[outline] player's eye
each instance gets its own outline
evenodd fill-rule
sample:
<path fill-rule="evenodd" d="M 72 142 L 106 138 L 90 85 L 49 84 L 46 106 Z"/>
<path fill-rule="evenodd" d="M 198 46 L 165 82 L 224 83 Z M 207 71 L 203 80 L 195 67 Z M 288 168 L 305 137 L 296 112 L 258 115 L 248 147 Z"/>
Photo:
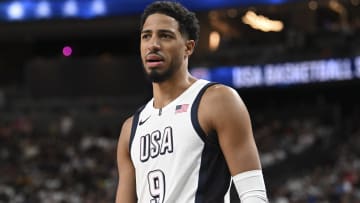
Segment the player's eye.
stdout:
<path fill-rule="evenodd" d="M 172 35 L 168 34 L 161 34 L 160 37 L 164 39 L 169 39 L 173 38 Z"/>
<path fill-rule="evenodd" d="M 149 34 L 142 34 L 141 37 L 141 39 L 148 39 L 152 36 Z"/>

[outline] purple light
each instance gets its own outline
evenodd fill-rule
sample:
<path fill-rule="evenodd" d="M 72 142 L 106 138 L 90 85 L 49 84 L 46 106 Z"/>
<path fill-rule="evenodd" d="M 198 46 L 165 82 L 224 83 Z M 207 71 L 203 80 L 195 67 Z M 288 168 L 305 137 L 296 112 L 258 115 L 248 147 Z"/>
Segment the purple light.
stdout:
<path fill-rule="evenodd" d="M 71 56 L 72 52 L 72 48 L 70 46 L 66 46 L 62 48 L 64 49 L 62 51 L 64 56 L 69 57 L 67 56 Z"/>

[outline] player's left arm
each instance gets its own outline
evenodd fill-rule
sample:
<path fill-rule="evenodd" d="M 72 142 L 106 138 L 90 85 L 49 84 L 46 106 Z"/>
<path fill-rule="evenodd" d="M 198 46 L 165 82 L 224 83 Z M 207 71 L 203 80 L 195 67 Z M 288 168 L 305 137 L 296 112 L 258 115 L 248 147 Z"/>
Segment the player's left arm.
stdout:
<path fill-rule="evenodd" d="M 217 133 L 220 145 L 241 200 L 246 203 L 254 203 L 267 202 L 265 186 L 258 151 L 253 134 L 250 117 L 246 106 L 236 91 L 230 87 L 218 84 L 211 87 L 206 91 L 200 104 L 199 119 L 206 122 L 201 122 L 205 131 L 209 132 L 215 130 Z"/>

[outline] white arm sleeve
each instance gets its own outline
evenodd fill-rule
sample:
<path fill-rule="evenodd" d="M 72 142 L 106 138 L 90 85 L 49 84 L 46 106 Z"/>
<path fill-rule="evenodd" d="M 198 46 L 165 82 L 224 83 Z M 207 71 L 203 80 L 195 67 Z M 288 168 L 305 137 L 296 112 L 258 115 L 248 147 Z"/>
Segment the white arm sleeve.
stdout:
<path fill-rule="evenodd" d="M 266 203 L 268 202 L 265 185 L 263 177 L 262 170 L 258 169 L 260 170 L 253 170 L 240 173 L 232 177 L 241 201 L 241 203 Z"/>

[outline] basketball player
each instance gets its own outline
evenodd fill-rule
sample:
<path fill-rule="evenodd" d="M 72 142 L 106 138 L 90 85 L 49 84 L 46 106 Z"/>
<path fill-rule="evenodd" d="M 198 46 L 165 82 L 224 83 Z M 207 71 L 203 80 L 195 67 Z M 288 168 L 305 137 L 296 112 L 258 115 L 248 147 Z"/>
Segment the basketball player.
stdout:
<path fill-rule="evenodd" d="M 141 23 L 140 49 L 144 69 L 153 86 L 153 98 L 132 116 L 124 122 L 119 138 L 117 155 L 119 180 L 116 198 L 116 203 L 213 203 L 230 202 L 229 192 L 232 184 L 236 189 L 242 203 L 260 203 L 267 202 L 266 191 L 257 149 L 253 136 L 249 115 L 246 107 L 236 91 L 227 86 L 213 83 L 193 77 L 188 71 L 188 61 L 193 52 L 198 39 L 199 29 L 198 21 L 194 14 L 178 3 L 167 1 L 151 3 L 145 10 L 142 16 Z"/>

